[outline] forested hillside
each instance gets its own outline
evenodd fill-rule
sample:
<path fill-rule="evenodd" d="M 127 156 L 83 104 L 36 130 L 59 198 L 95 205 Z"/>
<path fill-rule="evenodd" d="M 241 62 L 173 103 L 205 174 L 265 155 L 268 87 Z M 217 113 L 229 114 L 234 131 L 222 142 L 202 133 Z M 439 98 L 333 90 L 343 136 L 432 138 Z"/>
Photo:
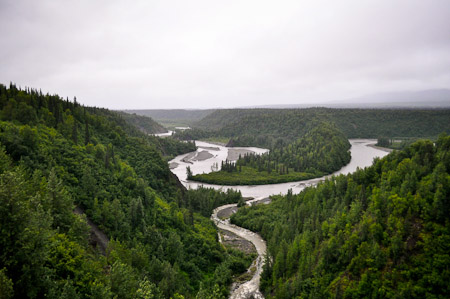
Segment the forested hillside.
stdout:
<path fill-rule="evenodd" d="M 221 299 L 228 294 L 228 288 L 233 274 L 244 271 L 251 261 L 240 253 L 223 247 L 217 242 L 217 231 L 210 219 L 199 214 L 221 203 L 241 200 L 240 194 L 224 193 L 205 189 L 194 192 L 184 190 L 170 171 L 161 153 L 173 155 L 190 150 L 194 145 L 172 141 L 165 143 L 156 138 L 146 136 L 130 125 L 118 114 L 105 109 L 89 108 L 53 95 L 45 95 L 35 90 L 22 90 L 11 84 L 8 88 L 0 84 L 0 289 L 2 298 L 177 298 L 213 295 Z M 109 243 L 105 252 L 92 246 L 86 215 L 107 235 Z M 74 214 L 75 206 L 84 209 L 85 215 Z M 205 194 L 214 193 L 215 202 L 207 201 Z"/>
<path fill-rule="evenodd" d="M 123 118 L 130 124 L 134 126 L 144 133 L 149 134 L 166 133 L 168 130 L 161 125 L 153 120 L 152 118 L 135 114 L 135 113 L 131 114 L 123 112 L 119 112 L 122 117 Z"/>
<path fill-rule="evenodd" d="M 200 110 L 192 109 L 188 110 L 184 109 L 143 109 L 141 110 L 124 110 L 124 112 L 149 117 L 169 127 L 180 126 L 190 126 L 194 123 L 200 120 L 213 112 L 214 110 L 206 109 L 208 110 Z"/>
<path fill-rule="evenodd" d="M 376 160 L 373 166 L 346 176 L 338 176 L 312 187 L 307 188 L 298 195 L 274 196 L 272 204 L 241 208 L 232 218 L 232 222 L 261 233 L 268 244 L 268 258 L 262 277 L 261 288 L 268 298 L 448 298 L 450 294 L 449 280 L 450 256 L 450 136 L 441 135 L 434 145 L 431 141 L 418 141 L 402 151 L 394 152 L 382 159 Z"/>
<path fill-rule="evenodd" d="M 349 162 L 351 158 L 349 150 L 350 144 L 345 136 L 332 124 L 312 122 L 308 125 L 309 129 L 305 135 L 291 143 L 284 144 L 283 139 L 279 139 L 272 149 L 267 153 L 262 155 L 248 154 L 240 158 L 235 162 L 226 162 L 222 164 L 221 171 L 189 176 L 189 179 L 207 183 L 230 185 L 250 185 L 259 184 L 280 183 L 292 181 L 298 181 L 322 176 L 338 170 Z"/>
<path fill-rule="evenodd" d="M 433 109 L 427 110 L 405 109 L 341 109 L 319 108 L 311 108 L 307 109 L 239 109 L 217 110 L 193 125 L 197 130 L 206 131 L 210 135 L 239 139 L 235 146 L 255 145 L 270 147 L 280 138 L 292 141 L 304 135 L 307 128 L 307 124 L 314 120 L 330 122 L 335 124 L 348 138 L 409 137 L 436 137 L 443 132 L 450 132 L 450 109 Z M 185 134 L 197 135 L 202 136 L 201 132 L 185 132 Z"/>

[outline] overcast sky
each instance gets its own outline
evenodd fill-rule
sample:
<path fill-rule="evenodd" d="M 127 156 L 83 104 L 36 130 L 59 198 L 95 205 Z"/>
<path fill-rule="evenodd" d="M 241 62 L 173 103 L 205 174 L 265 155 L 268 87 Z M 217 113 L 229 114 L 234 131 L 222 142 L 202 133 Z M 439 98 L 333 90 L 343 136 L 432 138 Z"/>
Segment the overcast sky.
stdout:
<path fill-rule="evenodd" d="M 230 107 L 276 104 L 299 104 L 350 98 L 373 93 L 441 88 L 450 88 L 450 0 L 373 0 L 247 1 L 243 0 L 113 1 L 0 0 L 0 83 L 7 84 L 11 81 L 21 86 L 34 87 L 72 99 L 75 95 L 82 104 L 119 109 L 191 108 Z"/>

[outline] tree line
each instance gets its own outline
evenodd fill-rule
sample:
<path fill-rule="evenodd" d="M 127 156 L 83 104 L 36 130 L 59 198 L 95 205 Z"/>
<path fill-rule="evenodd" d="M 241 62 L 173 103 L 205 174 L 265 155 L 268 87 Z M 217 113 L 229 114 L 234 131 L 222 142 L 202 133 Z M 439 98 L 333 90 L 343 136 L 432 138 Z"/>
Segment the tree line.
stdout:
<path fill-rule="evenodd" d="M 226 298 L 232 278 L 250 263 L 249 258 L 238 252 L 225 248 L 218 242 L 217 229 L 205 213 L 222 202 L 239 201 L 240 194 L 229 194 L 217 191 L 191 191 L 183 189 L 169 170 L 162 152 L 172 155 L 191 150 L 192 145 L 172 140 L 169 147 L 159 139 L 147 136 L 129 124 L 117 113 L 104 109 L 82 106 L 75 99 L 71 101 L 30 89 L 21 89 L 12 84 L 8 87 L 0 85 L 0 287 L 2 298 L 188 298 L 212 296 Z M 109 245 L 105 254 L 91 245 L 86 216 L 96 224 L 109 238 Z M 73 212 L 76 205 L 84 210 L 86 215 L 79 215 Z"/>
<path fill-rule="evenodd" d="M 291 143 L 286 143 L 280 138 L 269 152 L 261 155 L 249 154 L 242 156 L 235 162 L 226 161 L 221 163 L 221 171 L 204 174 L 191 175 L 189 179 L 207 183 L 231 185 L 259 184 L 278 183 L 303 180 L 321 176 L 331 173 L 338 170 L 349 162 L 351 157 L 349 152 L 350 144 L 345 136 L 334 126 L 328 123 L 320 122 L 313 122 L 309 125 L 310 129 L 305 135 Z"/>
<path fill-rule="evenodd" d="M 302 297 L 325 298 L 333 297 L 346 298 L 445 298 L 449 296 L 450 236 L 450 137 L 442 134 L 435 143 L 428 141 L 418 141 L 400 151 L 396 151 L 381 159 L 376 159 L 373 166 L 355 172 L 346 176 L 342 175 L 328 179 L 314 187 L 309 187 L 297 195 L 290 192 L 285 196 L 273 196 L 271 205 L 261 205 L 241 208 L 230 218 L 233 223 L 261 233 L 267 244 L 268 252 L 261 280 L 261 289 L 268 298 L 287 298 Z"/>
<path fill-rule="evenodd" d="M 442 132 L 448 132 L 450 128 L 450 109 L 343 109 L 321 108 L 309 108 L 307 109 L 226 109 L 214 111 L 192 126 L 197 129 L 208 132 L 213 135 L 221 136 L 235 139 L 240 136 L 241 140 L 236 146 L 263 146 L 269 148 L 280 138 L 291 141 L 304 135 L 310 122 L 315 120 L 333 123 L 340 130 L 349 138 L 376 138 L 383 136 L 388 138 L 401 137 L 436 137 Z"/>

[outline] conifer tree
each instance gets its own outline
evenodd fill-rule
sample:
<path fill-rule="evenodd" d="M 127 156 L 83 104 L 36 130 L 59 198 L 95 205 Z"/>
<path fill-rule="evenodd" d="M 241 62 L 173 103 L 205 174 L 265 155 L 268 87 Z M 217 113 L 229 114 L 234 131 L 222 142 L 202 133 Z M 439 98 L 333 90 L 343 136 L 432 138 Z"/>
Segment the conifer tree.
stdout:
<path fill-rule="evenodd" d="M 72 140 L 76 145 L 78 142 L 78 138 L 77 123 L 75 119 L 74 120 L 72 130 Z"/>
<path fill-rule="evenodd" d="M 85 121 L 85 143 L 86 145 L 90 143 L 90 141 L 89 128 L 87 118 Z"/>

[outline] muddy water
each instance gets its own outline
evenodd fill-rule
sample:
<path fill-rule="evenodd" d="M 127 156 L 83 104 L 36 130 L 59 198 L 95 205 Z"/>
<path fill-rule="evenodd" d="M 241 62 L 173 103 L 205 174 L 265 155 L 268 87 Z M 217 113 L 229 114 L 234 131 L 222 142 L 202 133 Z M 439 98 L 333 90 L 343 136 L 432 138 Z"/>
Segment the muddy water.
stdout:
<path fill-rule="evenodd" d="M 253 186 L 226 186 L 203 184 L 187 180 L 186 168 L 189 166 L 193 174 L 206 173 L 216 170 L 216 165 L 220 165 L 228 156 L 228 148 L 204 142 L 195 142 L 198 147 L 197 153 L 191 153 L 178 156 L 169 162 L 176 167 L 171 170 L 187 188 L 196 188 L 201 185 L 212 188 L 225 190 L 229 188 L 240 190 L 244 197 L 251 197 L 255 198 L 246 204 L 253 204 L 259 201 L 263 201 L 267 202 L 267 198 L 271 195 L 278 194 L 286 194 L 288 189 L 292 189 L 294 193 L 298 193 L 308 186 L 314 185 L 332 175 L 304 181 L 279 184 L 273 184 Z M 258 257 L 251 266 L 257 268 L 251 280 L 244 283 L 233 289 L 229 298 L 264 298 L 259 291 L 259 285 L 266 249 L 266 242 L 257 234 L 245 229 L 229 223 L 229 219 L 225 220 L 221 220 L 216 216 L 219 211 L 236 205 L 232 204 L 222 206 L 215 209 L 211 217 L 219 228 L 230 231 L 248 240 L 254 244 L 258 253 Z M 331 175 L 347 174 L 355 171 L 358 167 L 363 168 L 371 165 L 374 157 L 384 157 L 388 152 L 369 146 L 376 143 L 376 140 L 360 139 L 349 140 L 352 146 L 350 151 L 352 157 L 350 163 Z M 233 148 L 234 151 L 241 149 L 242 152 L 251 151 L 260 154 L 267 152 L 265 148 Z M 210 152 L 209 158 L 201 160 L 194 160 L 193 157 L 204 151 Z"/>

